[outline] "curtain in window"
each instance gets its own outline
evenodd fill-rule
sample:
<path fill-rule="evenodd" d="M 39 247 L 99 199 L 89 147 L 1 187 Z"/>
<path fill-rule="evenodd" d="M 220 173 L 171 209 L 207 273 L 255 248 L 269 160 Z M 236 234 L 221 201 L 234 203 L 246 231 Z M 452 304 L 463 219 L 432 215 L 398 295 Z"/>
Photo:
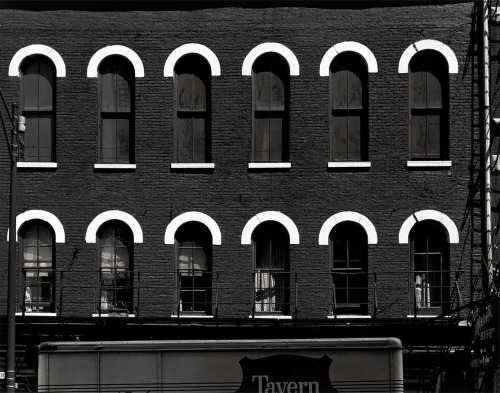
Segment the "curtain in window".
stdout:
<path fill-rule="evenodd" d="M 117 222 L 112 224 L 108 224 L 99 234 L 99 275 L 100 291 L 99 295 L 100 303 L 100 312 L 104 313 L 113 312 L 132 312 L 133 308 L 133 265 L 132 261 L 133 253 L 133 239 L 132 234 L 129 228 L 123 224 Z"/>
<path fill-rule="evenodd" d="M 367 86 L 368 74 L 365 62 L 357 55 L 346 53 L 336 57 L 330 66 L 330 98 L 331 112 L 330 131 L 331 161 L 359 161 L 368 159 L 367 140 L 367 127 L 368 123 L 367 116 Z"/>
<path fill-rule="evenodd" d="M 175 128 L 176 144 L 176 162 L 193 163 L 210 162 L 209 135 L 210 91 L 210 68 L 205 59 L 197 55 L 186 55 L 178 61 L 175 68 L 176 114 L 176 124 Z"/>
<path fill-rule="evenodd" d="M 99 67 L 100 109 L 99 154 L 99 163 L 128 163 L 133 162 L 133 139 L 134 103 L 133 99 L 134 95 L 134 71 L 132 65 L 124 58 L 117 56 L 112 56 L 105 59 Z"/>
<path fill-rule="evenodd" d="M 42 223 L 35 222 L 28 224 L 27 228 L 22 228 L 21 235 L 22 244 L 21 249 L 22 254 L 21 259 L 23 283 L 24 301 L 24 311 L 29 312 L 53 312 L 55 309 L 54 304 L 55 296 L 54 289 L 55 285 L 54 264 L 54 239 L 52 231 Z"/>
<path fill-rule="evenodd" d="M 420 159 L 429 160 L 448 159 L 448 66 L 446 60 L 439 54 L 432 51 L 422 51 L 413 57 L 410 64 L 410 136 L 411 159 L 416 160 Z"/>
<path fill-rule="evenodd" d="M 23 160 L 31 162 L 49 162 L 54 161 L 54 132 L 55 110 L 55 70 L 52 63 L 46 58 L 40 56 L 36 56 L 23 62 L 21 69 L 21 110 L 22 114 L 26 119 L 25 147 Z"/>
<path fill-rule="evenodd" d="M 254 113 L 253 126 L 253 162 L 275 162 L 288 161 L 288 118 L 289 106 L 288 101 L 289 93 L 288 89 L 289 71 L 286 61 L 278 55 L 272 54 L 267 54 L 259 57 L 254 63 L 252 76 L 253 82 L 253 109 Z"/>

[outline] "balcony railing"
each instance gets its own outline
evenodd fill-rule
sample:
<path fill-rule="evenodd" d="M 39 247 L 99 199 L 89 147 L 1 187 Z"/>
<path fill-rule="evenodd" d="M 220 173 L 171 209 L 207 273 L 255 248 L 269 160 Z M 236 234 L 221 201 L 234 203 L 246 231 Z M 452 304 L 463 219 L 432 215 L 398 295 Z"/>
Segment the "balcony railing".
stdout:
<path fill-rule="evenodd" d="M 188 317 L 233 318 L 263 317 L 318 318 L 345 316 L 365 316 L 389 318 L 411 315 L 439 315 L 459 306 L 467 293 L 468 277 L 463 271 L 417 272 L 409 271 L 368 273 L 359 271 L 335 271 L 325 272 L 309 271 L 257 270 L 247 275 L 228 271 L 211 272 L 202 270 L 192 270 L 149 273 L 125 270 L 113 272 L 101 270 L 51 271 L 39 276 L 23 271 L 22 282 L 18 287 L 18 312 L 22 314 L 56 314 L 61 317 L 116 316 L 129 316 L 155 318 Z"/>

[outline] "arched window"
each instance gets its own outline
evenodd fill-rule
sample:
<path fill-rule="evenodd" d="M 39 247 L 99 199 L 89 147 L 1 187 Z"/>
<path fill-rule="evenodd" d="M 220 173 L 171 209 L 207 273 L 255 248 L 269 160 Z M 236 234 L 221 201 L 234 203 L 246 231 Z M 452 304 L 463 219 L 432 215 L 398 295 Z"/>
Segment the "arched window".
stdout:
<path fill-rule="evenodd" d="M 109 56 L 103 60 L 99 66 L 99 107 L 100 114 L 98 159 L 101 164 L 125 164 L 134 163 L 134 69 L 131 63 L 125 58 L 121 56 Z"/>
<path fill-rule="evenodd" d="M 133 234 L 129 227 L 120 221 L 110 221 L 101 226 L 98 232 L 98 256 L 99 278 L 99 313 L 131 313 L 133 310 L 133 273 L 134 269 L 133 258 Z"/>
<path fill-rule="evenodd" d="M 24 294 L 21 309 L 26 312 L 55 312 L 55 255 L 54 234 L 52 228 L 43 222 L 36 220 L 28 222 L 21 227 L 19 234 L 21 240 L 20 245 L 20 254 L 22 273 L 22 293 Z"/>
<path fill-rule="evenodd" d="M 338 224 L 334 227 L 330 233 L 330 250 L 331 266 L 332 288 L 332 310 L 335 315 L 340 314 L 360 314 L 364 315 L 368 314 L 368 242 L 367 235 L 363 227 L 356 223 L 346 221 Z"/>
<path fill-rule="evenodd" d="M 410 103 L 410 160 L 449 160 L 449 123 L 448 116 L 449 112 L 448 81 L 448 64 L 445 58 L 439 52 L 432 50 L 424 50 L 415 54 L 409 63 Z"/>
<path fill-rule="evenodd" d="M 421 314 L 437 315 L 449 309 L 450 293 L 450 273 L 449 246 L 445 229 L 438 223 L 431 220 L 426 220 L 415 224 L 411 231 L 409 236 L 410 242 L 410 275 L 409 282 L 411 303 L 414 308 L 409 311 Z"/>
<path fill-rule="evenodd" d="M 55 161 L 54 137 L 55 123 L 55 67 L 47 57 L 34 55 L 23 61 L 21 68 L 21 113 L 26 119 L 26 131 L 24 141 L 25 145 L 23 161 L 32 162 L 51 162 Z"/>
<path fill-rule="evenodd" d="M 289 291 L 290 275 L 289 251 L 290 239 L 287 231 L 281 224 L 271 221 L 267 221 L 257 226 L 254 231 L 252 237 L 254 248 L 254 303 L 253 305 L 255 313 L 286 314 L 290 314 L 290 296 Z"/>
<path fill-rule="evenodd" d="M 290 73 L 288 63 L 280 55 L 273 53 L 267 53 L 258 57 L 252 67 L 253 93 L 253 124 L 252 147 L 252 162 L 289 162 L 289 77 Z"/>
<path fill-rule="evenodd" d="M 194 54 L 188 54 L 179 59 L 175 66 L 175 116 L 176 120 L 175 127 L 175 162 L 182 163 L 198 163 L 211 162 L 210 135 L 210 117 L 211 111 L 210 76 L 211 70 L 210 66 L 204 57 Z"/>
<path fill-rule="evenodd" d="M 189 222 L 182 225 L 176 232 L 176 261 L 177 283 L 177 313 L 201 314 L 212 315 L 212 235 L 208 228 L 203 224 L 196 222 Z"/>
<path fill-rule="evenodd" d="M 352 52 L 346 52 L 335 57 L 330 66 L 330 107 L 331 111 L 330 130 L 330 161 L 368 161 L 368 73 L 366 62 L 359 55 Z"/>

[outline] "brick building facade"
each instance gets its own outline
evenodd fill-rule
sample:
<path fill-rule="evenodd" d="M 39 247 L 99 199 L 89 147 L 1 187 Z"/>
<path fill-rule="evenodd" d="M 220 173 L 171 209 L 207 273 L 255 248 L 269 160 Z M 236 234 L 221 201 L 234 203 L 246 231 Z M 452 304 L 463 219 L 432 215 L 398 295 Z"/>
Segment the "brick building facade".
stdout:
<path fill-rule="evenodd" d="M 476 142 L 480 134 L 478 104 L 478 25 L 476 1 L 332 1 L 132 2 L 7 2 L 0 8 L 0 86 L 8 102 L 18 101 L 27 121 L 24 158 L 18 164 L 17 224 L 18 228 L 18 384 L 27 392 L 36 385 L 36 344 L 52 340 L 73 340 L 348 337 L 393 336 L 401 339 L 405 348 L 405 387 L 407 391 L 444 391 L 472 389 L 464 376 L 467 370 L 468 310 L 459 309 L 474 297 L 477 212 L 478 189 L 474 189 Z M 6 144 L 0 149 L 1 217 L 7 239 L 9 158 Z M 6 291 L 0 290 L 0 314 L 5 317 Z M 7 274 L 0 273 L 0 288 L 7 287 Z M 0 243 L 0 254 L 7 256 L 8 242 Z"/>

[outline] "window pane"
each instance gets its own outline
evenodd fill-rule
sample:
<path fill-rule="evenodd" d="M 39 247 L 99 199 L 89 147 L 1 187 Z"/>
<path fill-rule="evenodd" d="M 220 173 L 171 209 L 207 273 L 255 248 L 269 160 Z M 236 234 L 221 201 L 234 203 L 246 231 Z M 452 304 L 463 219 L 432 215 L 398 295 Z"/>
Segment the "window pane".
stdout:
<path fill-rule="evenodd" d="M 360 139 L 361 127 L 361 120 L 360 116 L 349 116 L 348 121 L 348 160 L 361 160 L 361 143 Z"/>
<path fill-rule="evenodd" d="M 440 158 L 440 136 L 441 132 L 440 115 L 430 115 L 427 117 L 428 137 L 428 150 L 427 152 L 429 157 Z"/>
<path fill-rule="evenodd" d="M 52 142 L 53 116 L 50 114 L 41 114 L 39 118 L 38 141 L 39 148 L 38 149 L 38 161 L 51 161 L 52 157 Z M 31 131 L 29 130 L 24 134 L 26 135 Z"/>
<path fill-rule="evenodd" d="M 192 265 L 193 253 L 192 248 L 179 248 L 178 265 L 178 269 L 183 270 L 192 269 Z"/>
<path fill-rule="evenodd" d="M 426 124 L 427 122 L 427 117 L 424 115 L 412 115 L 411 120 L 411 149 L 412 157 L 425 157 L 427 149 Z"/>
<path fill-rule="evenodd" d="M 274 162 L 278 162 L 282 160 L 282 118 L 271 118 L 270 121 L 270 161 Z"/>
<path fill-rule="evenodd" d="M 340 239 L 334 241 L 333 246 L 333 269 L 347 269 L 348 266 L 347 261 L 347 241 Z"/>
<path fill-rule="evenodd" d="M 116 75 L 117 95 L 117 112 L 131 112 L 131 93 L 129 84 L 127 80 L 124 76 L 118 74 Z"/>
<path fill-rule="evenodd" d="M 52 247 L 46 246 L 44 247 L 39 247 L 38 250 L 38 258 L 40 262 L 44 262 L 45 263 L 50 262 L 51 264 L 52 260 Z M 41 267 L 47 267 L 47 265 L 42 265 L 41 263 Z"/>
<path fill-rule="evenodd" d="M 129 119 L 117 119 L 117 162 L 129 162 L 129 150 L 130 152 L 129 143 Z"/>
<path fill-rule="evenodd" d="M 177 158 L 179 162 L 193 162 L 193 119 L 189 118 L 178 118 L 177 123 Z"/>
<path fill-rule="evenodd" d="M 120 270 L 117 271 L 124 270 L 128 270 L 129 266 L 129 253 L 127 248 L 125 247 L 118 247 L 115 249 L 116 259 L 116 268 Z"/>
<path fill-rule="evenodd" d="M 186 73 L 178 74 L 176 80 L 177 84 L 178 100 L 177 104 L 178 106 L 178 110 L 193 110 L 193 75 Z"/>
<path fill-rule="evenodd" d="M 348 90 L 349 88 L 348 97 L 348 109 L 361 109 L 363 105 L 362 88 L 362 83 L 358 76 L 353 71 L 348 71 Z"/>
<path fill-rule="evenodd" d="M 418 71 L 411 73 L 410 100 L 410 108 L 427 108 L 426 95 L 426 72 Z"/>
<path fill-rule="evenodd" d="M 202 79 L 198 75 L 193 75 L 193 110 L 202 111 L 206 110 L 206 96 L 205 85 Z"/>
<path fill-rule="evenodd" d="M 348 120 L 347 116 L 332 116 L 332 151 L 333 155 L 332 159 L 344 160 L 348 158 L 347 151 L 347 140 Z"/>
<path fill-rule="evenodd" d="M 194 118 L 193 121 L 193 162 L 205 162 L 205 118 Z"/>
<path fill-rule="evenodd" d="M 101 137 L 101 158 L 102 162 L 116 162 L 116 141 L 117 123 L 117 119 L 103 118 L 101 124 L 102 128 Z"/>
<path fill-rule="evenodd" d="M 285 91 L 283 82 L 279 76 L 273 72 L 270 72 L 270 89 L 271 97 L 270 110 L 285 110 Z"/>
<path fill-rule="evenodd" d="M 442 108 L 442 91 L 441 84 L 439 80 L 436 76 L 429 72 L 427 74 L 427 108 Z"/>
<path fill-rule="evenodd" d="M 271 106 L 270 103 L 270 72 L 264 71 L 262 72 L 254 73 L 254 88 L 255 106 L 255 110 L 269 110 Z"/>
<path fill-rule="evenodd" d="M 22 79 L 23 89 L 22 94 L 24 110 L 35 111 L 39 111 L 39 62 L 34 62 L 25 69 L 22 75 Z"/>
<path fill-rule="evenodd" d="M 254 153 L 254 160 L 257 162 L 262 162 L 269 161 L 269 148 L 270 150 L 269 141 L 269 119 L 264 118 L 255 118 L 254 123 L 254 135 L 255 140 Z"/>
<path fill-rule="evenodd" d="M 194 264 L 193 268 L 196 269 L 203 270 L 207 270 L 207 260 L 205 251 L 201 248 L 197 248 L 193 250 L 194 252 Z"/>
<path fill-rule="evenodd" d="M 337 109 L 347 109 L 348 98 L 347 87 L 347 70 L 339 70 L 331 74 L 331 92 L 332 96 L 331 100 L 332 104 L 332 108 Z"/>
<path fill-rule="evenodd" d="M 26 262 L 37 262 L 38 255 L 37 248 L 36 246 L 29 246 L 23 248 L 23 260 Z M 35 267 L 36 265 L 35 263 L 34 265 L 28 264 L 28 266 L 25 262 L 25 267 Z"/>
<path fill-rule="evenodd" d="M 39 88 L 39 110 L 44 111 L 49 111 L 53 109 L 53 70 L 51 66 L 45 62 L 40 62 Z"/>
<path fill-rule="evenodd" d="M 117 112 L 116 97 L 116 75 L 110 72 L 100 74 L 101 90 L 101 101 L 102 111 L 107 112 Z"/>
<path fill-rule="evenodd" d="M 23 240 L 23 245 L 28 246 L 36 246 L 38 243 L 38 231 L 37 226 L 30 226 L 26 231 Z"/>
<path fill-rule="evenodd" d="M 114 251 L 115 251 L 114 247 L 110 246 L 101 246 L 100 258 L 101 266 L 101 267 L 105 268 L 106 267 L 113 267 L 114 269 L 115 263 L 115 255 Z"/>
<path fill-rule="evenodd" d="M 256 269 L 269 269 L 271 265 L 270 257 L 271 245 L 270 240 L 263 239 L 256 242 Z"/>
<path fill-rule="evenodd" d="M 24 161 L 38 161 L 38 152 L 39 130 L 39 120 L 37 114 L 29 113 L 25 113 L 26 121 L 26 129 L 29 131 L 25 133 L 25 140 Z"/>

